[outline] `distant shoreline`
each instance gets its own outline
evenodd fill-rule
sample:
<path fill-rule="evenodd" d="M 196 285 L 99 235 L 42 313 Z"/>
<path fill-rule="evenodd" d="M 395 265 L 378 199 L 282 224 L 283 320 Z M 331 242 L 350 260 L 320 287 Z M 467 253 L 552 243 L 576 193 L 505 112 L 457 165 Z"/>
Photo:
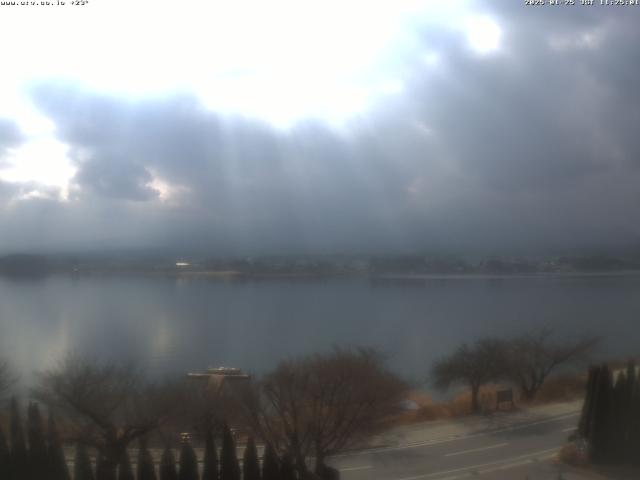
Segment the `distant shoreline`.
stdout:
<path fill-rule="evenodd" d="M 441 280 L 493 280 L 587 278 L 607 278 L 640 277 L 640 270 L 576 272 L 547 272 L 494 274 L 488 273 L 464 273 L 460 274 L 452 273 L 433 274 L 405 273 L 382 273 L 360 272 L 330 273 L 301 272 L 281 273 L 259 273 L 224 270 L 217 271 L 213 270 L 199 271 L 195 270 L 175 271 L 170 270 L 158 271 L 127 269 L 88 269 L 76 271 L 64 270 L 50 271 L 37 276 L 43 277 L 56 275 L 87 276 L 138 276 L 176 278 L 191 278 L 233 280 L 314 280 L 360 279 L 376 281 L 418 281 Z M 11 278 L 12 274 L 5 277 Z"/>
<path fill-rule="evenodd" d="M 378 274 L 368 275 L 369 277 L 385 279 L 423 279 L 427 280 L 434 279 L 500 279 L 533 278 L 560 278 L 583 277 L 611 277 L 640 276 L 640 270 L 625 270 L 623 271 L 596 271 L 554 272 L 536 272 L 500 274 L 482 273 L 446 274 Z"/>
<path fill-rule="evenodd" d="M 613 256 L 599 255 L 550 258 L 542 259 L 519 259 L 492 257 L 474 261 L 457 258 L 417 255 L 359 256 L 283 256 L 211 258 L 173 257 L 135 257 L 125 256 L 63 257 L 27 254 L 14 254 L 0 257 L 0 275 L 12 277 L 41 277 L 54 274 L 89 275 L 101 275 L 124 274 L 232 279 L 302 279 L 367 278 L 376 281 L 407 280 L 490 279 L 596 277 L 634 276 L 640 274 L 640 253 L 635 256 Z"/>

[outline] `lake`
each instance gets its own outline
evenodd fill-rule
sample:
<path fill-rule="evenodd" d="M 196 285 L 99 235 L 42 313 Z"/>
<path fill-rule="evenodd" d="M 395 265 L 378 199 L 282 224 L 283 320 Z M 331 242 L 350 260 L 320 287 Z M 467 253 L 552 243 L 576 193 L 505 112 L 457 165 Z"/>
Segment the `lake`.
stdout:
<path fill-rule="evenodd" d="M 237 281 L 191 277 L 114 276 L 57 276 L 31 280 L 0 278 L 0 354 L 10 359 L 26 385 L 33 380 L 33 372 L 52 366 L 69 351 L 84 352 L 104 359 L 133 359 L 153 375 L 201 370 L 209 366 L 232 366 L 259 373 L 265 371 L 287 356 L 326 349 L 337 343 L 382 347 L 389 355 L 390 366 L 414 380 L 424 379 L 434 359 L 450 352 L 460 343 L 486 335 L 510 335 L 549 325 L 562 334 L 604 333 L 603 354 L 637 354 L 640 350 L 640 275 L 519 277 L 499 278 L 479 277 L 379 278 Z"/>

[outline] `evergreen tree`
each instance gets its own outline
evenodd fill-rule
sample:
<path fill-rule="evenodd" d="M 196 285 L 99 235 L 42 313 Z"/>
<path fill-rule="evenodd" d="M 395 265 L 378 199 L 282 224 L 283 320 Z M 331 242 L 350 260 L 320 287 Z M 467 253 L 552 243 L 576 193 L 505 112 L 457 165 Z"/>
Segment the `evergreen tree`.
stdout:
<path fill-rule="evenodd" d="M 628 362 L 625 374 L 626 378 L 626 386 L 623 407 L 625 414 L 623 422 L 623 429 L 621 441 L 621 453 L 626 463 L 631 463 L 634 458 L 633 436 L 634 422 L 635 415 L 633 402 L 636 383 L 635 362 Z"/>
<path fill-rule="evenodd" d="M 143 438 L 141 438 L 139 444 L 139 449 L 137 469 L 137 480 L 156 480 L 156 476 L 154 464 L 153 459 L 150 452 L 147 447 L 146 440 Z"/>
<path fill-rule="evenodd" d="M 629 437 L 628 446 L 627 444 L 628 456 L 634 465 L 640 465 L 640 377 L 636 377 L 633 383 L 634 387 L 632 392 L 631 403 L 631 412 Z"/>
<path fill-rule="evenodd" d="M 179 464 L 180 464 L 178 480 L 198 480 L 198 467 L 197 458 L 194 450 L 189 442 L 185 441 L 182 446 L 180 453 Z"/>
<path fill-rule="evenodd" d="M 0 425 L 0 479 L 8 478 L 9 474 L 9 465 L 10 453 L 2 427 Z"/>
<path fill-rule="evenodd" d="M 578 428 L 578 432 L 581 437 L 587 439 L 590 437 L 590 433 L 594 412 L 594 400 L 597 392 L 598 380 L 598 376 L 600 372 L 600 367 L 596 366 L 590 366 L 586 388 L 585 397 L 583 404 L 581 416 Z"/>
<path fill-rule="evenodd" d="M 280 470 L 279 461 L 274 449 L 270 444 L 267 444 L 265 450 L 263 457 L 262 474 L 262 480 L 280 480 Z"/>
<path fill-rule="evenodd" d="M 96 472 L 95 476 L 96 480 L 115 480 L 115 474 L 110 467 L 103 453 L 98 451 L 96 462 Z"/>
<path fill-rule="evenodd" d="M 9 478 L 17 480 L 22 480 L 28 478 L 29 474 L 29 468 L 28 455 L 22 423 L 17 400 L 14 396 L 11 401 L 10 428 L 11 441 L 10 458 L 10 473 Z"/>
<path fill-rule="evenodd" d="M 281 465 L 280 480 L 296 480 L 296 475 L 295 470 L 291 456 L 287 453 L 287 454 L 283 455 Z"/>
<path fill-rule="evenodd" d="M 129 455 L 127 450 L 125 450 L 118 466 L 118 480 L 135 480 L 134 474 Z"/>
<path fill-rule="evenodd" d="M 223 430 L 223 438 L 221 454 L 221 461 L 220 480 L 240 480 L 240 469 L 237 458 L 235 443 L 228 425 L 225 424 Z"/>
<path fill-rule="evenodd" d="M 635 362 L 632 360 L 627 363 L 626 375 L 628 384 L 628 388 L 629 398 L 631 398 L 634 392 L 636 384 L 636 367 Z"/>
<path fill-rule="evenodd" d="M 28 456 L 29 460 L 29 470 L 32 479 L 37 480 L 43 479 L 48 472 L 48 467 L 47 460 L 48 460 L 44 429 L 42 419 L 38 405 L 32 402 L 28 405 L 27 416 L 27 433 L 29 448 Z"/>
<path fill-rule="evenodd" d="M 53 413 L 50 410 L 48 418 L 47 439 L 47 466 L 50 480 L 70 480 L 70 476 L 65 457 L 58 433 Z"/>
<path fill-rule="evenodd" d="M 610 461 L 610 441 L 612 429 L 612 381 L 611 374 L 607 365 L 603 365 L 598 376 L 597 389 L 594 399 L 594 407 L 592 421 L 590 440 L 590 458 L 595 463 L 605 463 Z"/>
<path fill-rule="evenodd" d="M 628 423 L 628 393 L 627 388 L 628 384 L 625 372 L 620 372 L 617 377 L 612 393 L 611 402 L 611 422 L 610 426 L 611 430 L 609 440 L 610 441 L 609 450 L 611 456 L 610 460 L 617 463 L 622 463 L 625 459 L 625 445 Z"/>
<path fill-rule="evenodd" d="M 218 480 L 218 457 L 212 430 L 209 428 L 205 434 L 205 440 L 204 463 L 202 480 Z"/>
<path fill-rule="evenodd" d="M 254 441 L 252 437 L 249 437 L 244 453 L 243 462 L 243 480 L 260 480 L 260 467 L 258 457 L 257 449 Z"/>
<path fill-rule="evenodd" d="M 171 448 L 167 447 L 162 454 L 160 462 L 160 480 L 178 480 L 178 476 L 176 468 L 175 456 Z"/>
<path fill-rule="evenodd" d="M 79 443 L 76 446 L 75 462 L 74 469 L 74 480 L 94 480 L 94 476 L 92 468 L 90 459 L 86 448 L 83 444 Z"/>

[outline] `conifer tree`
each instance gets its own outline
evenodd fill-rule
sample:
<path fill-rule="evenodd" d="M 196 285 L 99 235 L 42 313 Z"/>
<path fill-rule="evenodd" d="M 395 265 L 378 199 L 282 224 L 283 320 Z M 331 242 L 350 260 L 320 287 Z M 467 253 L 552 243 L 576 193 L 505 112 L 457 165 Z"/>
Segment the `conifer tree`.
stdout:
<path fill-rule="evenodd" d="M 630 428 L 628 448 L 628 455 L 631 460 L 631 463 L 635 465 L 640 465 L 640 372 L 638 377 L 635 378 L 633 392 L 632 391 L 631 409 Z"/>
<path fill-rule="evenodd" d="M 612 430 L 612 416 L 611 412 L 612 400 L 612 380 L 610 371 L 607 365 L 603 365 L 598 376 L 597 389 L 594 399 L 594 407 L 592 421 L 590 440 L 590 458 L 595 463 L 607 463 L 610 459 L 610 438 Z"/>
<path fill-rule="evenodd" d="M 635 427 L 634 422 L 635 415 L 634 410 L 634 395 L 636 387 L 636 370 L 634 361 L 630 361 L 627 365 L 626 372 L 626 385 L 625 398 L 623 407 L 625 412 L 624 429 L 621 441 L 621 448 L 623 452 L 623 456 L 627 462 L 631 462 L 634 456 L 632 443 L 633 431 Z"/>
<path fill-rule="evenodd" d="M 275 452 L 274 448 L 269 444 L 267 444 L 265 450 L 263 457 L 262 474 L 262 480 L 280 480 L 280 468 L 279 461 Z"/>
<path fill-rule="evenodd" d="M 156 480 L 156 476 L 154 464 L 153 459 L 150 452 L 147 447 L 146 440 L 143 436 L 139 443 L 139 448 L 137 470 L 137 480 Z"/>
<path fill-rule="evenodd" d="M 611 403 L 611 417 L 609 443 L 610 460 L 619 463 L 624 461 L 625 457 L 625 442 L 628 424 L 628 392 L 627 390 L 628 384 L 625 371 L 619 373 L 612 391 Z"/>
<path fill-rule="evenodd" d="M 198 480 L 198 469 L 197 458 L 194 450 L 189 442 L 184 441 L 180 453 L 179 463 L 180 465 L 178 479 L 181 480 Z"/>
<path fill-rule="evenodd" d="M 8 478 L 9 474 L 9 463 L 10 453 L 2 427 L 0 425 L 0 478 Z"/>
<path fill-rule="evenodd" d="M 632 360 L 628 362 L 626 372 L 628 391 L 630 397 L 632 396 L 636 385 L 636 367 L 635 362 Z"/>
<path fill-rule="evenodd" d="M 295 470 L 291 456 L 287 452 L 282 458 L 280 476 L 280 480 L 296 480 L 296 475 Z"/>
<path fill-rule="evenodd" d="M 166 447 L 161 457 L 160 464 L 160 480 L 178 480 L 178 476 L 176 468 L 176 463 L 174 454 L 171 448 Z"/>
<path fill-rule="evenodd" d="M 118 468 L 118 480 L 135 480 L 134 474 L 129 455 L 127 450 L 125 450 L 119 463 Z"/>
<path fill-rule="evenodd" d="M 79 443 L 76 446 L 74 470 L 74 480 L 94 480 L 94 476 L 92 468 L 90 459 L 86 448 L 83 444 Z"/>
<path fill-rule="evenodd" d="M 47 450 L 45 438 L 44 428 L 38 405 L 34 402 L 30 402 L 27 411 L 27 433 L 29 449 L 28 455 L 30 478 L 37 480 L 43 479 L 48 472 L 47 458 Z"/>
<path fill-rule="evenodd" d="M 115 480 L 115 471 L 109 466 L 103 453 L 98 452 L 96 463 L 96 471 L 95 476 L 96 480 Z"/>
<path fill-rule="evenodd" d="M 218 457 L 212 430 L 208 428 L 205 434 L 205 441 L 204 462 L 202 480 L 218 480 Z"/>
<path fill-rule="evenodd" d="M 243 460 L 243 480 L 260 480 L 260 468 L 257 450 L 255 443 L 252 437 L 249 437 L 244 453 Z"/>
<path fill-rule="evenodd" d="M 240 480 L 240 469 L 237 458 L 235 443 L 228 425 L 225 424 L 223 430 L 223 438 L 221 454 L 221 461 L 220 480 Z"/>
<path fill-rule="evenodd" d="M 70 480 L 70 476 L 65 457 L 58 433 L 53 413 L 50 410 L 48 418 L 47 441 L 47 461 L 50 480 Z"/>
<path fill-rule="evenodd" d="M 594 409 L 594 400 L 596 395 L 598 383 L 598 376 L 600 372 L 600 366 L 591 366 L 589 370 L 588 378 L 586 387 L 585 398 L 582 409 L 581 417 L 579 422 L 578 431 L 579 435 L 583 438 L 588 439 L 590 435 L 591 426 L 593 421 Z"/>
<path fill-rule="evenodd" d="M 11 401 L 10 430 L 11 439 L 10 460 L 10 473 L 9 478 L 17 479 L 21 480 L 28 477 L 28 473 L 29 464 L 24 432 L 17 399 L 14 396 Z"/>

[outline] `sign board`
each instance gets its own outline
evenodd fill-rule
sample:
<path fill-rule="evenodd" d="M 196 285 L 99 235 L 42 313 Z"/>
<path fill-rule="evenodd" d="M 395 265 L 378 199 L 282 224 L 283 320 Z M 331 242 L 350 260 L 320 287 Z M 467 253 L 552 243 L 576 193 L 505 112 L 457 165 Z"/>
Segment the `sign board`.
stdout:
<path fill-rule="evenodd" d="M 512 389 L 508 389 L 506 390 L 500 390 L 496 392 L 496 409 L 498 409 L 502 403 L 510 403 L 512 408 L 515 408 L 514 398 Z"/>

